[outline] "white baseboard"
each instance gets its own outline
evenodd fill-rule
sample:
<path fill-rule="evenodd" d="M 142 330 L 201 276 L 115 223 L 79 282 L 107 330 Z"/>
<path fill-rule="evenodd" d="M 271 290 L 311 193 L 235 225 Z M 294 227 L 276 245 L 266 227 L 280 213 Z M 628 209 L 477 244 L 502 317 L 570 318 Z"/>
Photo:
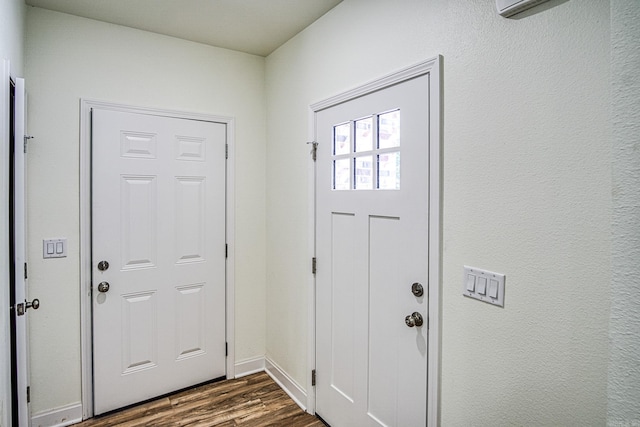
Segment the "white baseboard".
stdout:
<path fill-rule="evenodd" d="M 263 356 L 243 360 L 235 363 L 235 378 L 239 378 L 248 375 L 264 371 L 265 369 L 265 359 Z"/>
<path fill-rule="evenodd" d="M 302 403 L 307 401 L 307 392 L 299 385 L 281 368 L 274 362 L 267 358 L 265 358 L 265 370 L 274 381 L 293 399 L 296 404 L 306 411 L 306 405 Z"/>
<path fill-rule="evenodd" d="M 79 402 L 71 404 L 38 413 L 33 415 L 31 419 L 31 427 L 62 427 L 71 425 L 82 421 L 82 404 Z"/>

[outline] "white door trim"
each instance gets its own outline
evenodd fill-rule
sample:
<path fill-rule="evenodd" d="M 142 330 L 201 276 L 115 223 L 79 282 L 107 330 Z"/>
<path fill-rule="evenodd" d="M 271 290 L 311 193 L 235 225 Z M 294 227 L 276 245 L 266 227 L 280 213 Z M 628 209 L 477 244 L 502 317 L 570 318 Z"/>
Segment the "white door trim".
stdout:
<path fill-rule="evenodd" d="M 422 75 L 429 74 L 429 175 L 429 281 L 428 285 L 429 305 L 429 320 L 427 382 L 427 425 L 434 427 L 440 425 L 440 399 L 441 313 L 442 221 L 442 174 L 441 170 L 442 126 L 442 56 L 439 55 L 431 59 L 400 70 L 343 93 L 337 95 L 311 105 L 309 112 L 309 141 L 315 141 L 316 129 L 316 113 L 336 105 Z M 308 307 L 309 313 L 309 328 L 308 369 L 309 375 L 316 365 L 316 334 L 316 300 L 315 277 L 310 274 L 309 299 Z M 310 258 L 315 257 L 315 232 L 316 222 L 314 206 L 316 202 L 315 183 L 315 163 L 311 162 L 309 186 L 310 226 L 309 235 L 313 244 L 309 249 Z M 315 390 L 308 380 L 307 406 L 309 413 L 315 413 Z"/>
<path fill-rule="evenodd" d="M 4 219 L 9 218 L 9 161 L 9 144 L 13 143 L 10 139 L 10 114 L 9 110 L 10 100 L 10 61 L 4 58 L 0 63 L 2 67 L 2 84 L 0 88 L 0 156 L 0 195 L 0 217 L 4 220 L 0 224 L 0 252 L 4 255 L 0 256 L 0 282 L 10 284 L 9 247 L 9 221 Z M 12 419 L 12 392 L 11 367 L 11 345 L 4 345 L 0 351 L 0 394 L 1 392 L 0 403 L 3 407 L 0 411 L 0 425 L 11 425 Z M 5 285 L 0 290 L 0 315 L 2 319 L 0 323 L 0 338 L 5 342 L 10 342 L 10 293 L 9 286 Z"/>
<path fill-rule="evenodd" d="M 82 405 L 83 419 L 91 418 L 93 414 L 92 333 L 91 324 L 92 320 L 91 279 L 92 270 L 91 259 L 91 109 L 97 108 L 117 111 L 222 123 L 226 124 L 228 152 L 226 176 L 226 239 L 228 247 L 228 255 L 226 263 L 226 339 L 228 346 L 228 353 L 226 361 L 226 378 L 235 378 L 234 330 L 235 260 L 234 254 L 235 244 L 235 143 L 235 119 L 230 117 L 151 108 L 138 107 L 95 100 L 81 99 L 80 106 L 80 271 L 80 280 L 81 298 L 80 302 L 81 340 Z"/>

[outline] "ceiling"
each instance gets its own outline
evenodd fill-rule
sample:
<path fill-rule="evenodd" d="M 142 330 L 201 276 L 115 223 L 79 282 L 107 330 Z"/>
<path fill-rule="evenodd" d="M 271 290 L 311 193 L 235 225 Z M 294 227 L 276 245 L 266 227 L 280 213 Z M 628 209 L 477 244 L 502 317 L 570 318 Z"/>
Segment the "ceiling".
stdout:
<path fill-rule="evenodd" d="M 25 0 L 25 4 L 101 21 L 125 26 L 261 56 L 267 56 L 276 49 L 338 4 L 343 0 Z"/>

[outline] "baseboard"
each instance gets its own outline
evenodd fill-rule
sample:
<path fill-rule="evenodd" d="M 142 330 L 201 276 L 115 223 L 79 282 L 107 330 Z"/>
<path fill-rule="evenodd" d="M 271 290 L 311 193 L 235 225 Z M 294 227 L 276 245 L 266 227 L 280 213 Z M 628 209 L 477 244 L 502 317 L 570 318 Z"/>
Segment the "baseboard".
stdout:
<path fill-rule="evenodd" d="M 293 399 L 296 404 L 306 411 L 306 405 L 302 403 L 307 401 L 307 395 L 303 388 L 299 385 L 281 368 L 274 362 L 267 358 L 265 358 L 265 370 L 274 381 Z"/>
<path fill-rule="evenodd" d="M 82 421 L 82 404 L 79 402 L 71 404 L 38 413 L 33 415 L 31 419 L 31 427 L 62 427 L 71 425 Z"/>
<path fill-rule="evenodd" d="M 235 363 L 235 378 L 239 378 L 248 375 L 264 371 L 265 369 L 265 359 L 263 356 L 243 360 Z"/>

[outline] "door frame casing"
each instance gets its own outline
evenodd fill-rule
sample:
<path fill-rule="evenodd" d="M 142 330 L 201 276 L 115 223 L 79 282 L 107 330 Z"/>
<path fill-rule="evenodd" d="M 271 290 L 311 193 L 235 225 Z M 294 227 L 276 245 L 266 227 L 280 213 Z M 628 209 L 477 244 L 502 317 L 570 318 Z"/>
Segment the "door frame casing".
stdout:
<path fill-rule="evenodd" d="M 0 61 L 2 80 L 0 87 L 0 198 L 0 215 L 3 219 L 0 223 L 0 253 L 4 254 L 0 258 L 0 279 L 3 283 L 10 284 L 10 260 L 9 254 L 10 246 L 9 204 L 10 190 L 10 149 L 9 144 L 15 143 L 10 138 L 10 94 L 11 70 L 10 61 L 0 57 Z M 0 403 L 4 406 L 0 412 L 0 425 L 10 425 L 12 421 L 13 406 L 12 395 L 15 385 L 12 380 L 11 366 L 12 352 L 10 345 L 6 345 L 1 348 L 0 363 L 0 392 L 2 396 Z M 12 312 L 10 308 L 10 285 L 5 285 L 0 290 L 0 314 L 4 320 L 0 324 L 0 336 L 8 343 L 11 339 L 11 320 Z"/>
<path fill-rule="evenodd" d="M 316 114 L 323 110 L 411 79 L 429 74 L 429 205 L 428 308 L 429 318 L 427 373 L 427 426 L 440 426 L 440 392 L 441 329 L 442 238 L 442 136 L 443 122 L 442 69 L 443 57 L 439 55 L 430 59 L 397 71 L 350 90 L 310 105 L 309 110 L 309 141 L 316 142 L 317 127 Z M 315 275 L 311 274 L 309 280 L 308 305 L 309 342 L 308 351 L 308 364 L 307 411 L 315 414 L 316 394 L 311 379 L 311 373 L 316 367 L 316 284 Z M 310 258 L 316 258 L 316 165 L 313 159 L 309 172 L 310 216 Z"/>
<path fill-rule="evenodd" d="M 95 108 L 165 117 L 222 123 L 226 125 L 227 158 L 226 163 L 226 214 L 225 223 L 226 243 L 228 247 L 226 262 L 225 292 L 226 296 L 225 307 L 225 333 L 228 352 L 226 359 L 226 378 L 235 378 L 234 324 L 235 314 L 234 306 L 235 294 L 235 169 L 235 119 L 231 117 L 153 108 L 140 107 L 88 99 L 80 99 L 80 278 L 81 366 L 82 415 L 84 420 L 93 417 L 93 363 L 92 302 L 91 217 L 91 111 Z"/>

